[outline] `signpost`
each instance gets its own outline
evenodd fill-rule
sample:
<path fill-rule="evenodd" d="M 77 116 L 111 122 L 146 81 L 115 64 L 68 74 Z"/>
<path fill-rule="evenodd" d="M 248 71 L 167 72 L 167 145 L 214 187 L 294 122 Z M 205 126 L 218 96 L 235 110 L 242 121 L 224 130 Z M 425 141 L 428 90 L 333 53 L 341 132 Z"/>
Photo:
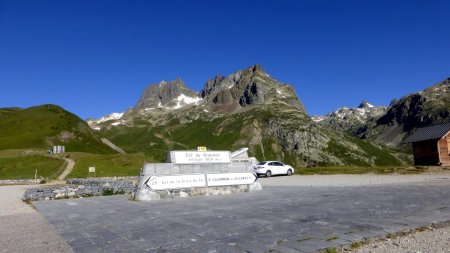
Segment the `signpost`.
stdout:
<path fill-rule="evenodd" d="M 207 185 L 210 186 L 217 186 L 236 185 L 253 184 L 257 179 L 257 177 L 252 173 L 223 173 L 219 174 L 207 174 Z"/>
<path fill-rule="evenodd" d="M 214 163 L 231 163 L 231 157 L 230 159 L 231 153 L 228 151 L 171 151 L 170 154 L 171 162 L 177 164 L 191 164 Z"/>
<path fill-rule="evenodd" d="M 96 168 L 94 167 L 89 167 L 88 170 L 88 174 L 93 173 L 94 174 L 94 178 L 96 174 Z"/>
<path fill-rule="evenodd" d="M 218 174 L 200 174 L 178 175 L 172 175 L 162 176 L 160 175 L 150 176 L 144 184 L 153 191 L 162 190 L 177 189 L 188 188 L 201 187 L 216 186 L 239 185 L 252 184 L 256 181 L 257 177 L 252 173 L 222 173 Z"/>
<path fill-rule="evenodd" d="M 206 187 L 205 174 L 191 174 L 189 175 L 179 175 L 157 176 L 150 176 L 148 180 L 144 183 L 152 190 L 159 190 L 176 189 L 183 188 L 202 187 Z"/>
<path fill-rule="evenodd" d="M 138 200 L 153 200 L 170 198 L 226 194 L 261 190 L 262 188 L 257 176 L 252 173 L 252 166 L 248 161 L 247 148 L 242 148 L 237 152 L 223 151 L 215 151 L 209 150 L 205 147 L 200 146 L 195 150 L 177 150 L 168 152 L 166 163 L 156 163 L 144 164 L 141 171 L 139 183 L 134 198 Z M 239 156 L 240 161 L 232 160 Z"/>

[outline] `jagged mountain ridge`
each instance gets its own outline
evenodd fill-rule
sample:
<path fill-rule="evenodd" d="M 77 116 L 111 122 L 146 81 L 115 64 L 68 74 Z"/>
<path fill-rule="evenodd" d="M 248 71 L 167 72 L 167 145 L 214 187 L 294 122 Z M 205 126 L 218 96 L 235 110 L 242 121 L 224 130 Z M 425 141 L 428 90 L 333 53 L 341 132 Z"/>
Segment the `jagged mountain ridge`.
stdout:
<path fill-rule="evenodd" d="M 320 125 L 327 127 L 331 129 L 341 131 L 345 131 L 355 135 L 358 130 L 366 124 L 370 120 L 374 118 L 378 117 L 386 112 L 387 107 L 383 106 L 374 106 L 367 102 L 368 101 L 364 101 L 356 108 L 342 107 L 335 111 L 328 114 L 324 116 L 316 116 L 311 118 Z"/>
<path fill-rule="evenodd" d="M 352 109 L 344 107 L 337 110 L 324 116 L 316 116 L 312 118 L 320 125 L 335 130 L 345 131 L 353 135 L 358 138 L 369 140 L 383 146 L 386 146 L 402 150 L 406 148 L 402 143 L 404 139 L 418 128 L 448 122 L 450 121 L 450 77 L 421 91 L 407 95 L 398 99 L 393 100 L 388 107 L 372 107 L 362 104 L 357 108 Z"/>
<path fill-rule="evenodd" d="M 381 159 L 384 155 L 388 161 L 398 165 L 397 160 L 388 153 L 380 150 L 370 144 L 342 134 L 338 134 L 319 126 L 309 117 L 291 85 L 278 82 L 269 76 L 258 64 L 243 70 L 238 71 L 226 77 L 219 76 L 207 81 L 201 93 L 202 100 L 198 103 L 175 108 L 164 107 L 150 108 L 135 107 L 125 112 L 121 118 L 102 122 L 91 127 L 99 129 L 99 133 L 130 153 L 141 152 L 154 156 L 155 160 L 164 161 L 168 150 L 181 149 L 193 149 L 199 146 L 206 146 L 210 149 L 220 149 L 233 150 L 245 146 L 250 148 L 250 154 L 261 160 L 272 159 L 282 160 L 297 166 L 336 165 L 360 165 L 365 166 L 385 164 L 386 159 Z"/>
<path fill-rule="evenodd" d="M 300 101 L 294 89 L 291 85 L 278 82 L 267 74 L 260 65 L 255 65 L 242 70 L 237 71 L 225 77 L 221 75 L 217 75 L 213 78 L 208 80 L 201 91 L 197 93 L 191 89 L 179 78 L 173 81 L 150 84 L 144 91 L 141 97 L 135 107 L 123 113 L 115 113 L 96 119 L 87 119 L 88 124 L 93 128 L 97 129 L 105 126 L 104 122 L 114 126 L 116 125 L 129 123 L 127 115 L 145 114 L 157 114 L 167 110 L 174 110 L 189 106 L 199 105 L 208 111 L 222 112 L 229 113 L 238 112 L 247 107 L 270 104 L 275 102 L 285 104 L 296 108 L 305 113 L 307 113 L 303 105 Z"/>
<path fill-rule="evenodd" d="M 147 87 L 144 91 L 141 97 L 134 108 L 137 109 L 149 109 L 167 107 L 176 109 L 189 104 L 197 103 L 201 100 L 196 92 L 186 86 L 186 84 L 179 78 L 175 80 L 167 82 L 163 81 L 157 84 L 152 84 Z"/>
<path fill-rule="evenodd" d="M 450 121 L 450 77 L 422 91 L 405 96 L 397 100 L 393 100 L 384 114 L 377 118 L 371 120 L 356 133 L 358 137 L 372 140 L 378 143 L 393 146 L 397 146 L 410 134 L 417 128 L 448 122 Z"/>
<path fill-rule="evenodd" d="M 277 81 L 265 72 L 260 65 L 254 65 L 242 71 L 238 71 L 226 77 L 218 75 L 207 81 L 204 88 L 200 93 L 206 104 L 213 110 L 232 112 L 236 111 L 245 106 L 252 105 L 270 104 L 275 101 L 278 103 L 284 103 L 306 113 L 305 109 L 292 86 Z"/>

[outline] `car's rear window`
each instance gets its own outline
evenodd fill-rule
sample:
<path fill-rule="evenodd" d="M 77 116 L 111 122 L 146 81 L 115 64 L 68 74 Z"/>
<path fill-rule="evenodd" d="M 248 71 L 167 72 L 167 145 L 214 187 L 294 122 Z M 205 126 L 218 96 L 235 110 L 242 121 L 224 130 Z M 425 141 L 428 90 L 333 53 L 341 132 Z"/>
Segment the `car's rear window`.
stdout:
<path fill-rule="evenodd" d="M 266 164 L 266 162 L 260 162 L 256 165 L 262 165 Z"/>

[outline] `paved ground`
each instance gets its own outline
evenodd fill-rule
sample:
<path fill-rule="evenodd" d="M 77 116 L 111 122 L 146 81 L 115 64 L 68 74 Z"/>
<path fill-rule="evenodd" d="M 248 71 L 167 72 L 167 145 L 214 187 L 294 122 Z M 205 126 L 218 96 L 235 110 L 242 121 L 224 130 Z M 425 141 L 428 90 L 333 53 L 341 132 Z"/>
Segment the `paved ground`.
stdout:
<path fill-rule="evenodd" d="M 64 240 L 46 220 L 34 209 L 29 205 L 20 200 L 26 188 L 36 186 L 0 186 L 0 252 L 40 252 L 44 253 L 51 252 L 73 252 Z"/>
<path fill-rule="evenodd" d="M 406 181 L 410 183 L 378 184 L 359 186 L 298 186 L 296 178 L 279 177 L 263 181 L 263 191 L 222 196 L 216 196 L 145 202 L 127 201 L 128 196 L 121 196 L 34 202 L 34 206 L 55 228 L 76 252 L 246 252 L 310 252 L 329 247 L 334 247 L 367 238 L 383 236 L 393 232 L 450 220 L 450 183 L 446 175 L 435 177 L 431 180 Z M 284 182 L 291 186 L 280 186 Z M 279 179 L 281 183 L 273 183 Z"/>

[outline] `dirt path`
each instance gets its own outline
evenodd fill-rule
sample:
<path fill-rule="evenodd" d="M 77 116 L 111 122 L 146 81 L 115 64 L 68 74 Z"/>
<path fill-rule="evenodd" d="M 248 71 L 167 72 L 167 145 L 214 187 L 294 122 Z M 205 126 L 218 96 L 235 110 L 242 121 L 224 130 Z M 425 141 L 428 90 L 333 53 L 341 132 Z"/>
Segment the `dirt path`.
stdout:
<path fill-rule="evenodd" d="M 155 137 L 162 139 L 165 144 L 167 145 L 176 144 L 182 146 L 186 148 L 188 148 L 187 146 L 182 143 L 173 141 L 166 138 L 161 134 L 157 133 L 154 133 Z"/>
<path fill-rule="evenodd" d="M 118 152 L 118 153 L 125 154 L 126 152 L 124 150 L 117 146 L 113 143 L 107 139 L 105 138 L 101 138 L 101 140 L 102 142 L 110 147 L 114 150 Z"/>
<path fill-rule="evenodd" d="M 67 166 L 66 168 L 63 172 L 58 178 L 58 180 L 64 180 L 67 175 L 70 174 L 70 173 L 73 169 L 75 165 L 75 161 L 69 158 L 62 158 L 67 162 Z"/>
<path fill-rule="evenodd" d="M 36 187 L 35 185 L 29 186 L 20 185 L 18 186 L 0 186 L 0 252 L 74 252 L 64 240 L 46 220 L 34 209 L 29 205 L 25 203 L 21 200 L 23 194 L 26 189 L 32 187 Z"/>

